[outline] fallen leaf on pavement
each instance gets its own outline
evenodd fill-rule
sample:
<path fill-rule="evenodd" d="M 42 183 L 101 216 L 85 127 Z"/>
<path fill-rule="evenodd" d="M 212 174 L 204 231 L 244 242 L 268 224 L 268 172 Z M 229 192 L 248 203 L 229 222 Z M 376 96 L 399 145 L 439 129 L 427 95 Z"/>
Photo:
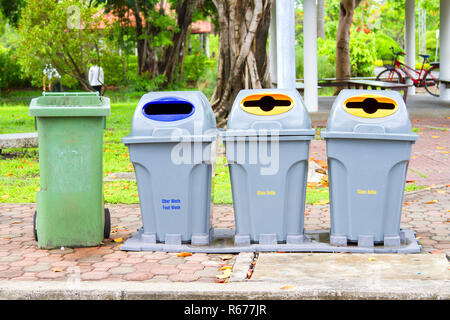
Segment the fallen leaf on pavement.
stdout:
<path fill-rule="evenodd" d="M 220 270 L 223 271 L 228 269 L 232 270 L 233 267 L 230 265 L 226 265 L 222 267 L 218 270 Z"/>
<path fill-rule="evenodd" d="M 311 188 L 315 188 L 319 186 L 319 183 L 315 182 L 307 182 L 307 187 Z"/>
<path fill-rule="evenodd" d="M 224 278 L 226 279 L 215 279 L 215 283 L 226 283 L 228 280 L 228 278 Z"/>
<path fill-rule="evenodd" d="M 192 253 L 186 252 L 181 252 L 177 254 L 177 257 L 183 257 L 192 256 Z"/>
<path fill-rule="evenodd" d="M 229 254 L 225 255 L 220 256 L 221 260 L 228 260 L 233 258 L 233 255 Z"/>
<path fill-rule="evenodd" d="M 323 174 L 327 174 L 326 170 L 325 170 L 321 168 L 317 169 L 315 169 L 315 172 Z"/>
<path fill-rule="evenodd" d="M 370 257 L 369 256 L 368 261 L 376 261 L 376 258 L 372 257 Z"/>
<path fill-rule="evenodd" d="M 113 239 L 113 241 L 119 243 L 119 242 L 123 242 L 123 240 L 120 236 L 120 238 L 117 238 Z"/>
<path fill-rule="evenodd" d="M 64 270 L 60 268 L 53 268 L 52 271 L 55 272 L 61 272 Z"/>
<path fill-rule="evenodd" d="M 425 204 L 431 204 L 436 203 L 439 201 L 437 200 L 433 200 L 425 202 Z"/>
<path fill-rule="evenodd" d="M 329 200 L 320 200 L 314 203 L 312 204 L 314 205 L 321 205 L 328 204 L 329 202 Z"/>
<path fill-rule="evenodd" d="M 223 274 L 216 275 L 216 278 L 220 279 L 224 279 L 230 277 L 231 273 L 232 273 L 231 269 L 225 269 L 223 273 Z"/>
<path fill-rule="evenodd" d="M 440 136 L 431 136 L 431 138 L 440 138 Z"/>
<path fill-rule="evenodd" d="M 296 286 L 290 285 L 286 286 L 284 286 L 279 289 L 283 290 L 288 290 L 293 288 Z"/>

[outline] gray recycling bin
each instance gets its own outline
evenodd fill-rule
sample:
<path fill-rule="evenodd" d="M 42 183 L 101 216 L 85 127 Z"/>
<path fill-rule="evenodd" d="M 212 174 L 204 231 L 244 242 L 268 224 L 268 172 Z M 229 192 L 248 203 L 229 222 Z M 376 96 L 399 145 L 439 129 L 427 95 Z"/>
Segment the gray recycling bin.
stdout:
<path fill-rule="evenodd" d="M 347 241 L 358 242 L 358 246 L 372 246 L 376 243 L 382 243 L 386 246 L 400 246 L 400 224 L 406 176 L 412 145 L 417 139 L 417 135 L 411 133 L 411 125 L 406 107 L 401 95 L 397 92 L 391 91 L 357 90 L 342 90 L 333 104 L 328 120 L 326 130 L 320 131 L 326 142 L 329 176 L 330 200 L 330 217 L 331 227 L 330 242 L 339 245 L 346 245 Z"/>
<path fill-rule="evenodd" d="M 249 245 L 252 241 L 260 244 L 293 243 L 302 243 L 304 239 L 304 215 L 309 149 L 309 143 L 314 137 L 315 131 L 311 127 L 311 122 L 300 94 L 295 90 L 269 89 L 241 90 L 235 100 L 228 118 L 227 130 L 220 134 L 225 144 L 227 161 L 229 166 L 236 228 L 235 245 Z"/>
<path fill-rule="evenodd" d="M 143 95 L 135 110 L 130 134 L 122 138 L 122 142 L 129 147 L 130 158 L 135 170 L 138 189 L 143 226 L 140 230 L 140 241 L 147 243 L 163 242 L 169 244 L 190 243 L 200 245 L 209 244 L 212 175 L 214 171 L 217 133 L 215 118 L 209 102 L 202 92 L 194 91 L 184 91 L 182 92 L 154 92 Z"/>

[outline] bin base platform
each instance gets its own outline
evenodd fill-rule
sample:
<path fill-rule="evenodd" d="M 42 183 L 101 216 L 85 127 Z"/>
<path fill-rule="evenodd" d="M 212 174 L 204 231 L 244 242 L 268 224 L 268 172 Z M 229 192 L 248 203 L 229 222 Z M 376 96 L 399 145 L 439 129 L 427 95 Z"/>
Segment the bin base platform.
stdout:
<path fill-rule="evenodd" d="M 287 243 L 276 243 L 276 235 L 261 235 L 259 243 L 250 243 L 246 241 L 243 236 L 235 236 L 235 230 L 231 229 L 211 229 L 210 236 L 210 240 L 208 245 L 197 245 L 181 243 L 181 236 L 171 235 L 171 240 L 165 243 L 156 242 L 153 237 L 143 237 L 143 230 L 139 228 L 138 232 L 134 233 L 131 237 L 121 245 L 120 249 L 126 251 L 151 251 L 174 252 L 209 253 L 228 253 L 251 252 L 337 252 L 360 253 L 420 253 L 422 246 L 418 243 L 415 232 L 411 230 L 400 230 L 400 244 L 396 241 L 385 244 L 375 244 L 365 239 L 358 244 L 345 244 L 339 245 L 333 244 L 333 238 L 330 244 L 330 232 L 326 230 L 306 230 L 303 237 L 296 236 L 291 242 L 289 238 Z"/>

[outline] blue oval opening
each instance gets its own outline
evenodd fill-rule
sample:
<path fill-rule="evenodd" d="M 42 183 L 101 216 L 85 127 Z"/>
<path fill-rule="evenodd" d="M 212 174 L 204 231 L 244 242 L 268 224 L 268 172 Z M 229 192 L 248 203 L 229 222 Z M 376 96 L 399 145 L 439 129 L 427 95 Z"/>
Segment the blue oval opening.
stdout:
<path fill-rule="evenodd" d="M 156 99 L 144 105 L 142 111 L 145 117 L 153 120 L 160 121 L 165 121 L 165 122 L 181 120 L 190 117 L 194 113 L 195 109 L 194 105 L 187 100 L 175 97 L 163 97 L 165 98 Z"/>

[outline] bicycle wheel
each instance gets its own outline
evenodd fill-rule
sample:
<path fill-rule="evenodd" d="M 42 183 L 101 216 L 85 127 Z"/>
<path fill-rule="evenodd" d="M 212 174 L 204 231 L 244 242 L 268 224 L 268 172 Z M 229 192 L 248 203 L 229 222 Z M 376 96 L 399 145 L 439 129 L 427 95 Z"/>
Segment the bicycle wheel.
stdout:
<path fill-rule="evenodd" d="M 431 70 L 426 71 L 424 79 L 424 86 L 427 92 L 432 95 L 438 97 L 439 97 L 440 93 L 440 82 L 432 75 Z"/>
<path fill-rule="evenodd" d="M 390 69 L 386 69 L 381 72 L 380 72 L 376 78 L 377 81 L 381 81 L 397 83 L 402 83 L 403 79 L 401 75 L 397 70 Z"/>

